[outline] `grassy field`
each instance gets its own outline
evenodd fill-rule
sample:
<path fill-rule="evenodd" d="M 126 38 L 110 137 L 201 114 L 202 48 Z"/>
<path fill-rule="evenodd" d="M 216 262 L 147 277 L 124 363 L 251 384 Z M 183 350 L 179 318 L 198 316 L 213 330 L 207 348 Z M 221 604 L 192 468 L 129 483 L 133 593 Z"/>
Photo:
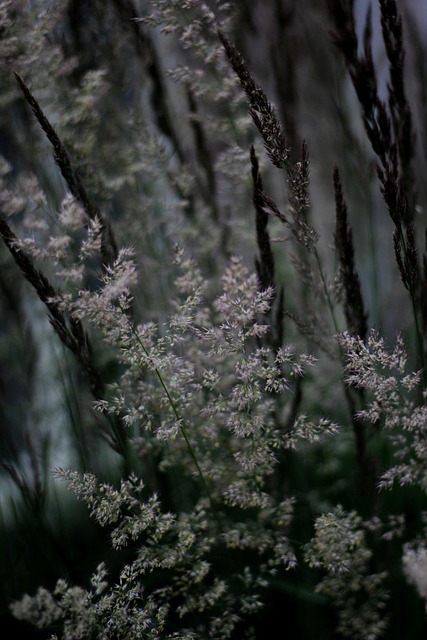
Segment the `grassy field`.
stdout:
<path fill-rule="evenodd" d="M 1 612 L 3 627 L 28 638 L 187 640 L 211 639 L 374 640 L 418 640 L 426 635 L 427 569 L 426 307 L 427 279 L 424 102 L 425 71 L 422 20 L 405 2 L 378 0 L 366 11 L 364 2 L 147 0 L 10 2 L 0 1 L 0 309 L 0 422 Z"/>

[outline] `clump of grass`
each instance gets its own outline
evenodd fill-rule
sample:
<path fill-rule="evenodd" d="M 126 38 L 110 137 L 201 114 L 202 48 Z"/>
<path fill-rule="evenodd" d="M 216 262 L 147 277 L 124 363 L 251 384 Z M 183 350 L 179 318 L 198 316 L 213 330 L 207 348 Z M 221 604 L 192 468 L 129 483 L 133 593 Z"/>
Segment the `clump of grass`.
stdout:
<path fill-rule="evenodd" d="M 32 468 L 55 466 L 55 482 L 62 480 L 87 510 L 112 548 L 100 557 L 95 541 L 87 551 L 83 572 L 75 571 L 64 550 L 63 574 L 53 576 L 32 595 L 14 592 L 10 608 L 15 617 L 69 640 L 80 638 L 262 638 L 283 623 L 283 609 L 290 611 L 286 631 L 291 637 L 396 638 L 402 635 L 396 613 L 398 602 L 406 625 L 410 616 L 412 638 L 421 634 L 426 587 L 418 566 L 425 562 L 425 372 L 417 367 L 425 359 L 423 293 L 425 285 L 416 242 L 415 147 L 411 112 L 404 88 L 403 27 L 394 0 L 380 0 L 381 28 L 391 75 L 386 99 L 380 98 L 371 45 L 371 23 L 368 15 L 361 49 L 350 2 L 330 2 L 333 41 L 343 57 L 359 103 L 366 136 L 375 157 L 379 189 L 391 221 L 390 242 L 402 288 L 408 292 L 418 349 L 413 359 L 402 336 L 390 345 L 374 326 L 366 304 L 354 230 L 357 223 L 341 168 L 330 166 L 332 238 L 321 237 L 316 219 L 319 195 L 313 185 L 308 145 L 287 129 L 235 43 L 238 23 L 254 25 L 251 10 L 218 1 L 213 12 L 205 3 L 152 1 L 145 15 L 136 17 L 131 3 L 107 3 L 106 26 L 121 25 L 124 40 L 101 75 L 112 91 L 115 63 L 131 49 L 151 86 L 151 99 L 139 100 L 141 86 L 127 85 L 133 110 L 125 126 L 145 134 L 134 149 L 118 153 L 117 177 L 108 179 L 108 158 L 95 158 L 102 175 L 95 180 L 93 124 L 81 104 L 103 109 L 90 93 L 101 85 L 99 73 L 77 87 L 77 103 L 62 111 L 55 88 L 50 96 L 58 126 L 54 129 L 43 105 L 17 72 L 18 87 L 53 149 L 55 164 L 64 182 L 52 189 L 52 167 L 40 157 L 38 178 L 27 177 L 28 199 L 11 197 L 21 186 L 6 162 L 1 172 L 2 206 L 0 233 L 8 253 L 47 310 L 54 333 L 81 369 L 80 389 L 89 389 L 91 412 L 118 458 L 101 460 L 96 473 L 82 454 L 80 468 L 66 468 L 45 451 L 38 467 L 33 447 Z M 37 473 L 33 492 L 15 459 L 2 465 L 28 503 L 27 518 L 34 517 L 34 505 L 48 516 L 49 491 Z M 179 88 L 162 75 L 162 41 L 153 29 L 168 33 L 182 64 L 171 73 Z M 61 132 L 73 122 L 87 126 L 88 142 L 64 143 Z M 126 128 L 112 117 L 105 120 L 105 136 L 112 127 L 111 151 Z M 109 185 L 112 220 L 95 203 L 109 201 L 106 193 L 95 193 L 99 184 Z M 283 5 L 278 1 L 270 14 L 284 25 Z M 0 19 L 9 25 L 12 8 L 5 3 Z M 185 112 L 181 136 L 172 114 Z M 331 243 L 336 265 L 331 268 L 324 256 Z M 69 62 L 77 82 L 84 69 Z M 51 82 L 58 82 L 58 61 L 55 57 Z M 275 54 L 275 80 L 282 76 Z M 276 243 L 275 232 L 286 235 Z"/>

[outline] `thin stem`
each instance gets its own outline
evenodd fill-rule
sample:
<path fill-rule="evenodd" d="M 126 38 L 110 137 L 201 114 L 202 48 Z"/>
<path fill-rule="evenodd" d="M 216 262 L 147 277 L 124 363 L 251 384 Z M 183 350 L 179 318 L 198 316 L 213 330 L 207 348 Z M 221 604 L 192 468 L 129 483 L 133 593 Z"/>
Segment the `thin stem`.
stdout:
<path fill-rule="evenodd" d="M 319 274 L 321 279 L 322 285 L 326 298 L 328 306 L 331 316 L 334 327 L 335 333 L 339 332 L 338 324 L 335 316 L 334 309 L 330 294 L 327 285 L 323 272 L 319 255 L 316 247 L 314 247 L 314 253 Z"/>
<path fill-rule="evenodd" d="M 365 480 L 366 464 L 366 443 L 365 430 L 360 423 L 357 422 L 355 411 L 355 403 L 349 389 L 345 384 L 343 378 L 342 381 L 344 393 L 353 427 L 353 431 L 356 443 L 356 456 L 362 472 L 362 480 Z M 316 247 L 314 247 L 314 253 L 319 274 L 322 284 L 334 327 L 335 334 L 339 333 L 338 323 L 335 316 L 334 308 L 324 275 L 319 255 Z M 344 360 L 342 348 L 339 345 L 339 354 L 342 365 L 344 366 Z"/>
<path fill-rule="evenodd" d="M 216 511 L 215 504 L 207 483 L 197 459 L 194 449 L 190 441 L 185 427 L 184 426 L 184 421 L 179 412 L 177 405 L 172 397 L 160 371 L 156 366 L 154 370 L 162 388 L 164 391 L 176 419 L 190 455 L 195 465 L 210 503 L 212 510 Z M 138 342 L 147 357 L 151 357 L 147 349 L 136 331 L 134 326 L 130 322 L 130 326 L 132 333 Z"/>
<path fill-rule="evenodd" d="M 410 297 L 415 326 L 416 338 L 418 345 L 424 384 L 427 388 L 427 372 L 425 366 L 425 361 L 424 346 L 418 318 L 417 306 L 413 280 L 408 282 L 408 290 Z M 405 266 L 409 263 L 408 249 L 403 232 L 402 227 L 399 230 L 399 238 L 405 258 Z"/>

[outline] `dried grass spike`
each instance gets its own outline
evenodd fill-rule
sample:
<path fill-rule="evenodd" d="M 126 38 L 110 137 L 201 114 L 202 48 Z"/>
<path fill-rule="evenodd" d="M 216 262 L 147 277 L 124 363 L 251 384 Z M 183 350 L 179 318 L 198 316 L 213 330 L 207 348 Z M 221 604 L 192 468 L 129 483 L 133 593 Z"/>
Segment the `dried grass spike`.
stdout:
<path fill-rule="evenodd" d="M 358 335 L 362 340 L 366 340 L 367 330 L 367 315 L 365 311 L 359 277 L 355 265 L 352 232 L 348 222 L 347 207 L 344 198 L 338 166 L 334 166 L 333 177 L 335 196 L 336 218 L 336 227 L 334 239 L 339 261 L 343 282 L 345 299 L 344 308 L 348 330 L 353 335 Z"/>
<path fill-rule="evenodd" d="M 93 353 L 90 340 L 79 320 L 72 318 L 67 319 L 58 302 L 59 297 L 58 293 L 45 275 L 33 263 L 29 257 L 19 246 L 19 241 L 4 219 L 0 218 L 0 234 L 14 260 L 26 279 L 35 290 L 39 298 L 45 305 L 49 312 L 49 321 L 64 345 L 74 354 L 89 380 L 90 387 L 94 397 L 98 399 L 102 397 L 104 385 L 100 373 L 93 361 Z"/>
<path fill-rule="evenodd" d="M 263 189 L 262 179 L 259 170 L 258 160 L 253 146 L 251 146 L 250 155 L 252 168 L 253 190 L 253 201 L 256 213 L 256 226 L 257 242 L 260 254 L 260 258 L 257 262 L 257 266 L 260 283 L 262 289 L 275 286 L 274 279 L 275 270 L 273 253 L 271 248 L 270 237 L 267 229 L 269 216 L 268 215 L 266 198 Z"/>
<path fill-rule="evenodd" d="M 218 35 L 232 66 L 240 81 L 242 87 L 249 101 L 250 114 L 262 137 L 267 153 L 273 164 L 279 168 L 286 168 L 289 158 L 289 151 L 287 147 L 286 137 L 275 110 L 267 98 L 264 92 L 255 82 L 242 56 L 221 31 L 218 31 Z"/>
<path fill-rule="evenodd" d="M 16 79 L 23 93 L 25 99 L 31 108 L 36 118 L 51 144 L 53 148 L 55 161 L 72 194 L 81 204 L 86 214 L 90 220 L 100 219 L 102 224 L 102 236 L 101 249 L 103 261 L 105 266 L 111 265 L 118 256 L 117 245 L 110 224 L 104 217 L 96 206 L 92 204 L 84 186 L 80 178 L 72 165 L 68 152 L 54 129 L 45 115 L 37 101 L 21 77 L 15 72 Z"/>

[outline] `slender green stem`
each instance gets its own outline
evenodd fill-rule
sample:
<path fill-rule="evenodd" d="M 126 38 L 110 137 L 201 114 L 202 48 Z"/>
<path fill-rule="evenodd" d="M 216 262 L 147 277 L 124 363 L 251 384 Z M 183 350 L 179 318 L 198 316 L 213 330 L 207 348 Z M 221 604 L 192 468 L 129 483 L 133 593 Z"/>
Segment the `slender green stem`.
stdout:
<path fill-rule="evenodd" d="M 194 449 L 191 443 L 184 425 L 184 421 L 170 392 L 159 369 L 155 366 L 154 370 L 164 392 L 171 407 L 180 429 L 181 433 L 184 438 L 189 453 L 195 465 L 205 491 L 211 505 L 212 510 L 215 511 L 215 504 L 207 483 L 197 459 Z M 130 323 L 132 333 L 148 358 L 150 356 L 149 352 L 145 346 L 132 323 Z"/>
<path fill-rule="evenodd" d="M 365 470 L 366 463 L 365 459 L 366 453 L 366 445 L 364 428 L 355 421 L 355 403 L 349 389 L 342 379 L 344 393 L 347 403 L 356 443 L 356 448 L 357 458 L 362 471 L 362 477 L 364 477 L 366 469 Z M 314 253 L 319 274 L 331 316 L 335 332 L 335 335 L 339 333 L 338 323 L 335 316 L 333 303 L 331 298 L 323 272 L 319 254 L 316 247 L 314 247 Z M 339 345 L 339 352 L 342 365 L 344 365 L 344 359 L 341 347 Z"/>
<path fill-rule="evenodd" d="M 331 316 L 334 327 L 335 333 L 339 333 L 339 327 L 335 315 L 332 301 L 323 272 L 321 264 L 319 255 L 316 247 L 314 247 L 314 253 L 319 274 L 321 279 L 322 285 L 326 298 L 328 306 Z"/>
<path fill-rule="evenodd" d="M 427 388 L 427 372 L 425 366 L 425 355 L 423 341 L 420 328 L 417 309 L 416 298 L 413 283 L 408 282 L 408 291 L 410 296 L 413 316 L 414 318 L 415 329 L 418 346 L 424 384 Z M 399 238 L 403 251 L 405 259 L 405 265 L 408 264 L 408 252 L 402 228 L 399 228 Z"/>
<path fill-rule="evenodd" d="M 184 420 L 180 415 L 177 407 L 169 391 L 159 370 L 156 367 L 155 371 L 161 385 L 167 397 L 180 428 L 182 434 L 186 443 L 189 452 L 194 462 L 208 497 L 212 507 L 214 508 L 214 502 L 205 478 L 198 462 L 197 457 L 191 444 L 188 435 L 184 426 Z M 142 345 L 144 349 L 146 348 Z"/>

